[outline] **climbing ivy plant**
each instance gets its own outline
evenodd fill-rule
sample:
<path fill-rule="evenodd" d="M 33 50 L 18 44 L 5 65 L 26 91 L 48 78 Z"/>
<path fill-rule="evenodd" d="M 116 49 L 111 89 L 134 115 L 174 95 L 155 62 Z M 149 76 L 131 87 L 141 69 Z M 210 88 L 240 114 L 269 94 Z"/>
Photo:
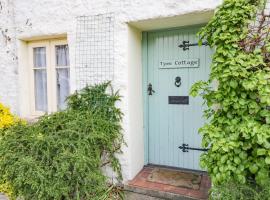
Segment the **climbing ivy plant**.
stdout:
<path fill-rule="evenodd" d="M 232 180 L 241 183 L 245 183 L 250 179 L 255 181 L 261 185 L 266 184 L 269 179 L 270 158 L 270 50 L 269 17 L 262 11 L 265 4 L 264 0 L 225 0 L 212 19 L 199 33 L 201 41 L 206 39 L 210 46 L 215 50 L 212 63 L 210 76 L 209 80 L 205 82 L 201 81 L 194 84 L 191 90 L 191 96 L 201 95 L 204 99 L 207 106 L 205 113 L 208 122 L 199 131 L 203 138 L 203 147 L 209 147 L 209 151 L 202 155 L 201 160 L 201 166 L 208 171 L 214 184 L 220 184 Z"/>

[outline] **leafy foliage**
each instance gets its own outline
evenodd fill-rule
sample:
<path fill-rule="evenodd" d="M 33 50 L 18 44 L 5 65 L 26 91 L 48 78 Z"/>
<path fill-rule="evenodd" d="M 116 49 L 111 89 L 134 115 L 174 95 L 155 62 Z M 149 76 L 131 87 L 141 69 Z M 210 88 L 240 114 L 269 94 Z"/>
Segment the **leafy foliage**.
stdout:
<path fill-rule="evenodd" d="M 9 108 L 4 106 L 4 105 L 0 103 L 0 130 L 5 130 L 10 127 L 16 123 L 21 122 L 18 118 L 11 113 Z M 2 192 L 6 194 L 10 199 L 14 199 L 13 191 L 10 185 L 7 181 L 3 179 L 0 183 L 0 192 Z"/>
<path fill-rule="evenodd" d="M 207 82 L 198 82 L 192 88 L 191 95 L 195 96 L 200 93 L 208 106 L 205 115 L 208 119 L 208 123 L 199 130 L 203 137 L 203 146 L 211 149 L 201 157 L 201 164 L 210 174 L 214 184 L 224 183 L 230 179 L 244 184 L 248 178 L 255 179 L 259 185 L 263 185 L 267 183 L 269 179 L 270 155 L 270 113 L 269 109 L 270 101 L 270 68 L 269 58 L 269 25 L 265 26 L 265 21 L 261 20 L 256 23 L 256 29 L 252 28 L 251 24 L 254 20 L 257 12 L 265 3 L 260 0 L 225 0 L 223 4 L 218 10 L 212 20 L 199 33 L 201 39 L 206 39 L 211 47 L 215 48 L 215 52 L 213 58 L 210 77 Z M 266 17 L 263 14 L 262 19 Z"/>
<path fill-rule="evenodd" d="M 121 168 L 118 160 L 115 156 L 116 153 L 120 153 L 120 148 L 123 142 L 120 125 L 122 114 L 115 104 L 120 98 L 117 92 L 107 91 L 111 87 L 110 83 L 93 86 L 89 86 L 78 92 L 68 98 L 68 109 L 63 111 L 41 117 L 38 122 L 31 124 L 19 124 L 4 131 L 0 132 L 0 180 L 7 180 L 13 188 L 16 197 L 22 197 L 25 199 L 33 199 L 46 200 L 50 199 L 61 200 L 75 199 L 79 200 L 92 199 L 105 199 L 109 197 L 113 199 L 112 191 L 114 191 L 114 187 L 108 188 L 106 176 L 103 174 L 102 167 L 109 164 L 118 174 L 118 178 L 121 179 Z"/>
<path fill-rule="evenodd" d="M 211 193 L 210 198 L 210 200 L 269 200 L 270 192 L 270 185 L 268 184 L 263 187 L 259 187 L 254 185 L 253 183 L 241 184 L 233 182 L 228 182 L 223 184 L 216 186 L 213 187 L 210 192 Z"/>

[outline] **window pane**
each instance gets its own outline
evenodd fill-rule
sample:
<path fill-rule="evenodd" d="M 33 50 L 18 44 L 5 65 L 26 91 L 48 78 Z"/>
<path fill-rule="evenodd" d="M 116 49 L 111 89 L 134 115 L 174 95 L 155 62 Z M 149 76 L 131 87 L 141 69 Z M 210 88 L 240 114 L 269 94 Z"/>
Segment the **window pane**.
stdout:
<path fill-rule="evenodd" d="M 40 111 L 47 112 L 47 77 L 46 70 L 40 69 L 36 69 L 34 70 L 35 92 L 35 107 L 36 111 Z"/>
<path fill-rule="evenodd" d="M 33 52 L 34 54 L 33 58 L 34 60 L 34 67 L 37 68 L 46 68 L 46 48 L 44 47 L 36 47 Z"/>
<path fill-rule="evenodd" d="M 66 106 L 66 105 L 65 101 L 70 92 L 69 79 L 70 75 L 69 73 L 69 69 L 67 68 L 63 68 L 65 69 L 58 69 L 56 70 L 57 74 L 56 73 L 57 83 L 57 106 L 58 110 L 61 110 L 65 108 Z"/>
<path fill-rule="evenodd" d="M 56 66 L 69 66 L 69 50 L 68 45 L 57 45 L 56 47 L 55 45 L 56 51 Z"/>

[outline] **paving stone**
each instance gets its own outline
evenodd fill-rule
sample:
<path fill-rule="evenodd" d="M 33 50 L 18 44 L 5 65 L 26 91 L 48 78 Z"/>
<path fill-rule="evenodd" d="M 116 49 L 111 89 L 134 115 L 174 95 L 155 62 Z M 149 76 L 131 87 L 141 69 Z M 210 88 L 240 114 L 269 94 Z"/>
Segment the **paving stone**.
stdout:
<path fill-rule="evenodd" d="M 8 200 L 8 199 L 5 195 L 1 194 L 0 195 L 0 200 Z"/>
<path fill-rule="evenodd" d="M 145 195 L 132 192 L 125 192 L 125 199 L 128 200 L 165 200 L 163 199 L 154 197 L 148 196 Z"/>

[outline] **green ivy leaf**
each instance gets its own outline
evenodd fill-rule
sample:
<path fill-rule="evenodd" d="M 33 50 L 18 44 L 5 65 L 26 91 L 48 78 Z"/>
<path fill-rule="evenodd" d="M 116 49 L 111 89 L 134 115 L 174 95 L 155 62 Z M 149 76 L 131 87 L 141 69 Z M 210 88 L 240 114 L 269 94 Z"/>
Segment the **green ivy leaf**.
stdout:
<path fill-rule="evenodd" d="M 249 169 L 252 174 L 255 174 L 258 170 L 259 169 L 257 165 L 255 164 L 254 164 L 250 166 Z"/>
<path fill-rule="evenodd" d="M 270 165 L 270 157 L 269 156 L 265 158 L 265 163 L 269 165 Z"/>
<path fill-rule="evenodd" d="M 233 88 L 237 88 L 238 84 L 237 81 L 233 80 L 231 81 L 230 82 L 230 86 Z"/>
<path fill-rule="evenodd" d="M 257 154 L 258 156 L 265 155 L 266 154 L 266 150 L 264 149 L 257 149 Z"/>

